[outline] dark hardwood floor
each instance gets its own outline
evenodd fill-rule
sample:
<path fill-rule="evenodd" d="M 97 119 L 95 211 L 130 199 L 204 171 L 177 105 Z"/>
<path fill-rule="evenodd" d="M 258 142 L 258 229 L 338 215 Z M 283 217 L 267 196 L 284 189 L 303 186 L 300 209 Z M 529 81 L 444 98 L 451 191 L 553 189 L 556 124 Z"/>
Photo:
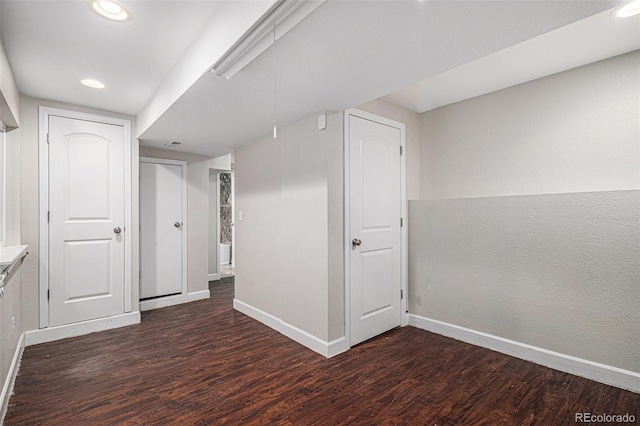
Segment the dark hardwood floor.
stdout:
<path fill-rule="evenodd" d="M 211 285 L 212 299 L 151 311 L 143 314 L 143 324 L 26 348 L 6 419 L 5 425 L 97 425 L 130 424 L 160 425 L 261 424 L 298 425 L 395 425 L 478 425 L 485 424 L 530 425 L 574 425 L 574 413 L 615 414 L 634 413 L 638 425 L 639 395 L 527 362 L 410 327 L 393 330 L 328 360 L 242 314 L 232 310 L 233 278 Z"/>

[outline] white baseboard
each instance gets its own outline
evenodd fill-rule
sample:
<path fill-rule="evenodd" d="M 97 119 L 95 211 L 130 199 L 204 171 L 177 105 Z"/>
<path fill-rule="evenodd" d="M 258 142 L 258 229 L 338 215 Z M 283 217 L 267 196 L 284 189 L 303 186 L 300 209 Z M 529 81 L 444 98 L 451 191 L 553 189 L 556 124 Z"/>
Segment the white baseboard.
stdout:
<path fill-rule="evenodd" d="M 640 373 L 630 371 L 548 350 L 485 333 L 413 314 L 409 314 L 409 325 L 471 344 L 489 349 L 551 368 L 603 383 L 638 393 L 640 389 Z"/>
<path fill-rule="evenodd" d="M 162 308 L 189 302 L 206 299 L 210 297 L 210 290 L 204 290 L 202 291 L 192 292 L 185 295 L 181 294 L 161 297 L 140 301 L 140 311 L 146 311 L 154 309 Z"/>
<path fill-rule="evenodd" d="M 210 298 L 210 292 L 207 288 L 207 290 L 198 291 L 196 292 L 192 292 L 188 293 L 186 298 L 186 302 L 190 302 L 207 299 Z"/>
<path fill-rule="evenodd" d="M 349 345 L 344 337 L 328 342 L 318 338 L 272 315 L 243 302 L 235 298 L 233 304 L 233 308 L 281 333 L 287 337 L 320 354 L 328 358 L 332 357 L 349 349 Z"/>
<path fill-rule="evenodd" d="M 221 279 L 220 275 L 218 273 L 214 273 L 212 274 L 208 274 L 208 281 L 216 281 Z"/>
<path fill-rule="evenodd" d="M 29 346 L 92 333 L 131 325 L 140 323 L 140 312 L 132 312 L 119 315 L 66 325 L 51 327 L 25 332 L 26 340 L 25 345 Z"/>
<path fill-rule="evenodd" d="M 18 372 L 25 344 L 25 335 L 22 334 L 18 342 L 13 358 L 3 385 L 2 392 L 0 395 L 0 425 L 3 424 L 4 418 L 6 414 L 10 397 L 12 395 L 16 377 Z"/>
<path fill-rule="evenodd" d="M 179 295 L 174 295 L 155 298 L 154 299 L 142 300 L 139 303 L 139 307 L 140 311 L 146 311 L 175 305 L 180 304 L 185 302 L 185 297 L 181 294 L 177 294 Z"/>

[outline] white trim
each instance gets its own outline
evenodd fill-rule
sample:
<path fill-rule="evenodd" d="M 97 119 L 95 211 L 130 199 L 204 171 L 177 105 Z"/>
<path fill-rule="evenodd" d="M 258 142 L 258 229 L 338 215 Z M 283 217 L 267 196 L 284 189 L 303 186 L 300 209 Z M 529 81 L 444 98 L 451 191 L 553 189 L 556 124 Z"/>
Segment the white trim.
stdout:
<path fill-rule="evenodd" d="M 184 303 L 184 298 L 182 294 L 165 296 L 144 300 L 140 300 L 139 307 L 141 312 L 171 306 Z"/>
<path fill-rule="evenodd" d="M 188 165 L 187 161 L 181 160 L 175 160 L 142 156 L 138 158 L 140 163 L 164 164 L 171 165 L 176 165 L 181 167 L 181 196 L 182 207 L 181 211 L 182 221 L 182 251 L 181 268 L 182 290 L 181 295 L 186 297 L 188 290 L 188 236 L 188 197 L 187 193 L 188 189 L 188 184 L 187 169 Z"/>
<path fill-rule="evenodd" d="M 132 311 L 132 291 L 131 287 L 132 277 L 132 255 L 131 251 L 132 243 L 132 163 L 131 122 L 127 120 L 106 116 L 78 112 L 43 106 L 39 106 L 39 247 L 40 251 L 39 284 L 39 327 L 44 329 L 49 326 L 49 302 L 47 298 L 47 291 L 49 287 L 49 237 L 47 215 L 49 200 L 49 147 L 47 139 L 49 116 L 56 116 L 68 118 L 122 126 L 124 131 L 124 175 L 125 194 L 124 207 L 125 211 L 124 228 L 125 255 L 124 274 L 124 309 L 126 313 Z"/>
<path fill-rule="evenodd" d="M 140 301 L 140 311 L 145 311 L 162 308 L 195 301 L 207 299 L 211 296 L 209 290 L 201 290 L 203 291 L 192 292 L 182 295 L 182 294 L 166 296 Z"/>
<path fill-rule="evenodd" d="M 189 292 L 186 296 L 186 302 L 190 302 L 207 299 L 210 298 L 210 292 L 207 288 L 207 290 L 203 290 L 194 292 Z"/>
<path fill-rule="evenodd" d="M 400 144 L 403 151 L 401 158 L 401 216 L 404 222 L 401 228 L 401 287 L 404 297 L 401 302 L 401 326 L 409 324 L 407 304 L 408 296 L 408 230 L 406 183 L 406 163 L 405 124 L 400 122 L 357 109 L 352 108 L 344 111 L 344 134 L 343 138 L 344 162 L 344 248 L 345 318 L 345 337 L 347 342 L 351 342 L 351 320 L 350 313 L 351 303 L 350 292 L 351 288 L 350 277 L 351 243 L 350 234 L 350 159 L 349 138 L 350 130 L 349 117 L 354 116 L 399 129 L 401 133 L 401 139 Z"/>
<path fill-rule="evenodd" d="M 234 75 L 250 63 L 274 43 L 274 38 L 278 40 L 310 14 L 326 0 L 307 1 L 287 0 L 277 0 L 271 7 L 251 28 L 243 34 L 235 44 L 231 46 L 213 66 L 211 70 L 215 75 L 220 76 L 224 75 L 227 79 L 231 79 Z M 278 27 L 277 38 L 273 28 Z"/>
<path fill-rule="evenodd" d="M 28 331 L 25 333 L 26 339 L 25 345 L 29 346 L 88 334 L 132 325 L 140 323 L 141 316 L 139 311 L 136 311 L 128 313 L 70 324 Z"/>
<path fill-rule="evenodd" d="M 640 373 L 622 369 L 560 353 L 544 349 L 482 332 L 451 324 L 409 313 L 409 325 L 471 344 L 489 349 L 551 368 L 638 393 L 640 389 Z"/>
<path fill-rule="evenodd" d="M 235 268 L 235 175 L 233 171 L 230 171 L 231 183 L 231 216 L 232 214 L 231 221 L 231 264 L 232 268 Z"/>
<path fill-rule="evenodd" d="M 216 206 L 217 210 L 215 214 L 216 220 L 216 239 L 215 237 L 216 245 L 216 269 L 217 275 L 221 277 L 221 264 L 220 260 L 221 256 L 221 217 L 221 179 L 220 177 L 222 172 L 218 172 L 216 175 Z"/>
<path fill-rule="evenodd" d="M 0 397 L 0 424 L 3 424 L 3 421 L 6 414 L 10 397 L 12 395 L 15 382 L 19 369 L 25 345 L 24 332 L 20 337 L 10 366 L 6 376 Z"/>
<path fill-rule="evenodd" d="M 7 189 L 6 182 L 7 178 L 6 143 L 6 128 L 0 120 L 0 247 L 7 245 L 7 230 L 6 223 L 7 211 L 6 207 L 7 201 Z"/>
<path fill-rule="evenodd" d="M 239 300 L 234 298 L 233 303 L 233 308 L 238 311 L 264 324 L 287 337 L 308 348 L 328 358 L 349 350 L 348 340 L 344 337 L 328 342 L 321 339 L 309 333 L 283 321 L 283 320 Z"/>
<path fill-rule="evenodd" d="M 221 277 L 219 273 L 214 273 L 212 274 L 208 274 L 208 281 L 216 281 L 221 279 Z"/>

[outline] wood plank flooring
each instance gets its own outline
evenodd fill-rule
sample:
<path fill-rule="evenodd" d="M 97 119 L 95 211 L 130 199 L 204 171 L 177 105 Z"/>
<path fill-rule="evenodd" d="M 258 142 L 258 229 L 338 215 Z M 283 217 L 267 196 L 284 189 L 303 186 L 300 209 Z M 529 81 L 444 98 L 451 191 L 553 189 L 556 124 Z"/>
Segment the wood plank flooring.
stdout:
<path fill-rule="evenodd" d="M 640 395 L 547 368 L 410 327 L 393 330 L 328 360 L 240 313 L 232 310 L 233 277 L 211 285 L 212 299 L 142 313 L 143 324 L 26 348 L 5 425 L 215 425 L 484 425 L 574 425 L 574 412 L 617 414 L 633 413 L 639 425 Z"/>

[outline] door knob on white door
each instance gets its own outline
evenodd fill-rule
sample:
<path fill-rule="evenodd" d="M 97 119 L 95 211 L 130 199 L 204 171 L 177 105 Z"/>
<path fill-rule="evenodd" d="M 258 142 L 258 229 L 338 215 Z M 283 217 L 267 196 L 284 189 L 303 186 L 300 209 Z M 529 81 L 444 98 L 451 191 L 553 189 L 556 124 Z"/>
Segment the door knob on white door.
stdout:
<path fill-rule="evenodd" d="M 175 222 L 174 225 L 176 228 L 180 228 L 181 227 L 181 223 L 179 222 Z"/>
<path fill-rule="evenodd" d="M 362 242 L 360 241 L 362 240 L 357 239 L 353 239 L 352 242 L 352 246 L 357 247 L 355 246 L 360 246 Z"/>
<path fill-rule="evenodd" d="M 119 227 L 115 227 L 114 229 L 114 233 L 116 234 L 120 234 L 121 232 L 121 228 Z"/>

